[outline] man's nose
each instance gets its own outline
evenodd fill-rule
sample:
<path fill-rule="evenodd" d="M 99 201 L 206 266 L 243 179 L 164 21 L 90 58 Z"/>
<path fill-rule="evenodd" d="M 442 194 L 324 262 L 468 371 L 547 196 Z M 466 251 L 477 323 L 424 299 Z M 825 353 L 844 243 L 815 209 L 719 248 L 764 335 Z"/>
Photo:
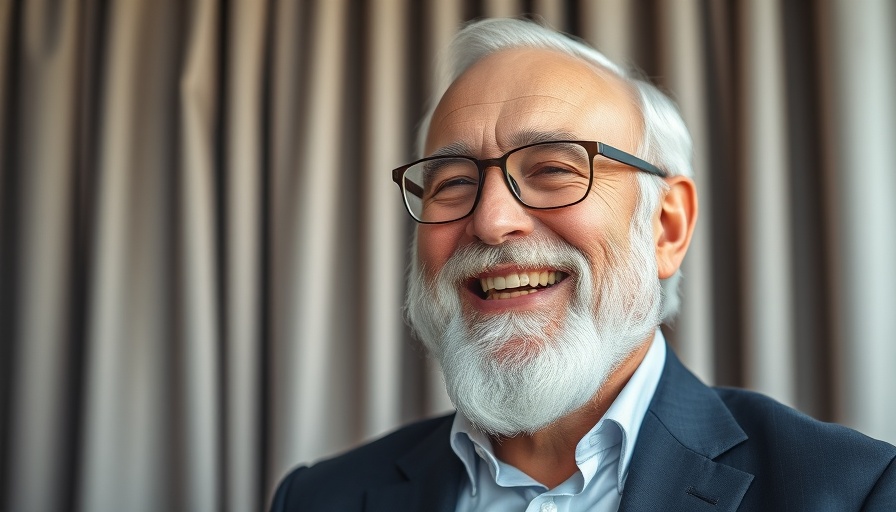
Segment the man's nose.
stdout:
<path fill-rule="evenodd" d="M 467 233 L 490 245 L 497 245 L 510 239 L 530 234 L 534 228 L 534 220 L 527 209 L 515 198 L 508 187 L 500 168 L 496 167 L 489 167 L 484 173 L 480 199 L 467 226 Z"/>

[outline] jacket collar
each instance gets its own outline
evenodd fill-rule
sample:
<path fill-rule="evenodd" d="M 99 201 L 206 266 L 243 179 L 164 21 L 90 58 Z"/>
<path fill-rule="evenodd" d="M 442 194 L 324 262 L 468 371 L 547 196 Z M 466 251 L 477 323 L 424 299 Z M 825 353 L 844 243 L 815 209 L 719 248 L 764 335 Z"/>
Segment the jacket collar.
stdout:
<path fill-rule="evenodd" d="M 733 511 L 737 509 L 752 480 L 752 475 L 712 460 L 748 439 L 746 435 L 718 396 L 685 368 L 670 349 L 667 353 L 666 363 L 658 386 L 641 428 L 619 510 L 654 510 L 661 503 L 663 510 L 696 510 Z"/>
<path fill-rule="evenodd" d="M 364 510 L 369 512 L 382 511 L 415 511 L 424 510 L 436 512 L 454 512 L 464 470 L 460 461 L 450 448 L 449 438 L 453 415 L 444 417 L 442 423 L 410 451 L 396 461 L 397 468 L 406 480 L 392 485 L 372 489 L 367 492 Z"/>

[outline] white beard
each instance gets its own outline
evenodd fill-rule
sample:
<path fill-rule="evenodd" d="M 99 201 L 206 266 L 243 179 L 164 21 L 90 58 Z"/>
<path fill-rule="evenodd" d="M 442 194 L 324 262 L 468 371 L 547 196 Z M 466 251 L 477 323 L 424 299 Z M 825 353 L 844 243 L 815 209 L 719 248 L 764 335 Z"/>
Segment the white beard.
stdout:
<path fill-rule="evenodd" d="M 585 405 L 596 396 L 608 377 L 645 341 L 660 322 L 661 291 L 653 249 L 649 216 L 636 216 L 631 227 L 630 247 L 627 251 L 605 242 L 606 270 L 595 301 L 594 281 L 588 259 L 578 250 L 563 241 L 531 237 L 494 246 L 476 242 L 456 252 L 432 281 L 427 279 L 419 263 L 414 239 L 411 269 L 405 309 L 410 326 L 442 367 L 448 394 L 458 411 L 465 415 L 475 427 L 490 435 L 510 436 L 532 434 Z M 524 268 L 551 268 L 565 271 L 575 282 L 575 291 L 563 317 L 553 312 L 511 312 L 500 314 L 475 314 L 464 317 L 459 294 L 463 282 L 500 263 L 512 263 Z"/>

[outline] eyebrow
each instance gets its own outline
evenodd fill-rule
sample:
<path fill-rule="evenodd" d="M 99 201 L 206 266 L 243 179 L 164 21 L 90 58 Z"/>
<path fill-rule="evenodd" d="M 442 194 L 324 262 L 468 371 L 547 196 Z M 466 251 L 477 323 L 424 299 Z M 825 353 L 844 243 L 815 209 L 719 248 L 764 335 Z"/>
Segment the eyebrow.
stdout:
<path fill-rule="evenodd" d="M 515 133 L 508 138 L 509 145 L 514 148 L 536 143 L 557 141 L 564 140 L 579 140 L 581 137 L 571 132 L 557 130 L 545 131 L 533 130 L 529 129 L 520 131 Z"/>
<path fill-rule="evenodd" d="M 474 152 L 471 146 L 464 142 L 456 141 L 458 142 L 453 142 L 434 151 L 429 157 L 458 156 L 472 156 Z"/>
<path fill-rule="evenodd" d="M 543 131 L 527 129 L 516 132 L 510 136 L 507 140 L 511 149 L 531 144 L 564 140 L 580 140 L 579 136 L 571 132 L 563 131 L 559 130 L 555 131 Z M 460 156 L 473 156 L 476 152 L 470 145 L 464 142 L 459 141 L 453 142 L 434 151 L 429 157 Z"/>

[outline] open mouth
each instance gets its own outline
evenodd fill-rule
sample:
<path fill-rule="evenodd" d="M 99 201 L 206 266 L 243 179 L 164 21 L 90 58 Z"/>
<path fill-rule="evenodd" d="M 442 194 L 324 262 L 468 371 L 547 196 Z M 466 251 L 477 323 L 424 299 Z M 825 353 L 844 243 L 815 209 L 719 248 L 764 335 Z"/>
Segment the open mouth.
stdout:
<path fill-rule="evenodd" d="M 534 271 L 514 272 L 501 275 L 482 277 L 478 279 L 478 287 L 472 286 L 479 297 L 486 300 L 496 300 L 514 298 L 538 292 L 555 285 L 569 276 L 561 271 L 553 270 Z"/>

